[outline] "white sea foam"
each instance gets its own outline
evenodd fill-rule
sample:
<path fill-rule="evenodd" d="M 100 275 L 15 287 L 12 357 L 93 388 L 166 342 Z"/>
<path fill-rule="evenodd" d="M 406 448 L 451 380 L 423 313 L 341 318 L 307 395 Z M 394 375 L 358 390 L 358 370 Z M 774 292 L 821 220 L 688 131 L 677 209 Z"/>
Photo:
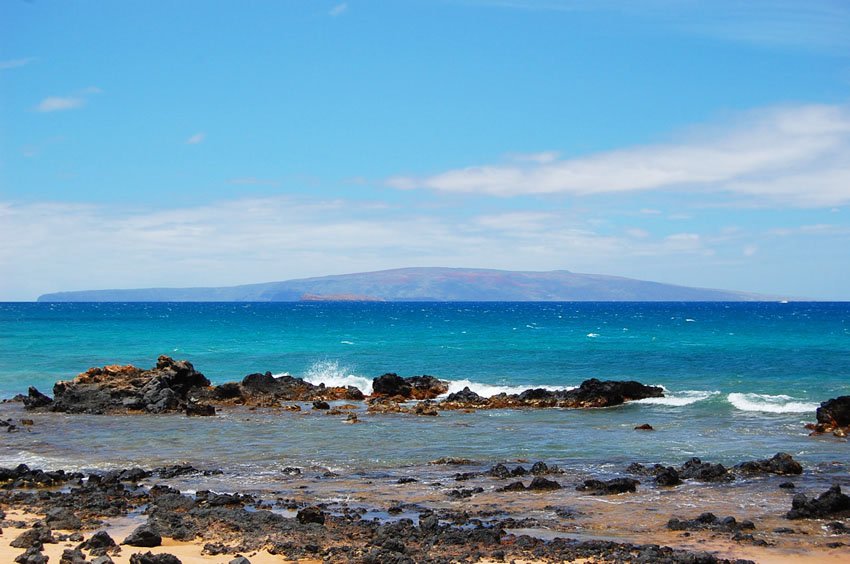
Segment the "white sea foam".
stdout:
<path fill-rule="evenodd" d="M 586 337 L 591 338 L 596 338 L 600 336 L 598 333 L 588 333 L 586 336 Z"/>
<path fill-rule="evenodd" d="M 447 394 L 458 392 L 467 387 L 472 391 L 483 397 L 491 397 L 500 393 L 513 394 L 518 394 L 526 390 L 533 388 L 541 388 L 554 391 L 568 389 L 574 389 L 575 387 L 540 385 L 533 384 L 516 386 L 498 385 L 486 384 L 465 379 L 459 380 L 448 381 L 449 387 Z"/>
<path fill-rule="evenodd" d="M 317 385 L 323 383 L 328 387 L 347 386 L 355 386 L 367 395 L 372 393 L 372 379 L 366 377 L 349 374 L 347 368 L 339 365 L 338 361 L 332 360 L 327 360 L 314 363 L 302 378 L 312 384 Z"/>
<path fill-rule="evenodd" d="M 737 409 L 744 411 L 752 411 L 772 413 L 799 413 L 815 411 L 818 407 L 817 403 L 806 402 L 786 395 L 773 395 L 750 393 L 730 393 L 727 397 L 728 402 Z"/>
<path fill-rule="evenodd" d="M 710 398 L 718 395 L 722 392 L 716 391 L 694 390 L 689 390 L 673 392 L 664 389 L 665 396 L 658 398 L 648 398 L 640 400 L 635 400 L 636 403 L 671 406 L 678 407 L 690 405 Z"/>

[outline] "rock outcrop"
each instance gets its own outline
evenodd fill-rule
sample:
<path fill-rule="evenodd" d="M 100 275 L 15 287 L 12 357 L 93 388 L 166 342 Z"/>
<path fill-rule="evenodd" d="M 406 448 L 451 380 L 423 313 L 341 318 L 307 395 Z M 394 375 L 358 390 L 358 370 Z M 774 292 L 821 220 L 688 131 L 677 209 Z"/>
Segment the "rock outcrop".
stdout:
<path fill-rule="evenodd" d="M 399 397 L 405 399 L 423 400 L 433 399 L 448 392 L 448 383 L 428 375 L 409 377 L 401 377 L 394 373 L 387 373 L 373 379 L 373 397 Z"/>
<path fill-rule="evenodd" d="M 538 408 L 552 407 L 567 408 L 592 408 L 616 406 L 629 401 L 655 397 L 663 397 L 663 388 L 655 386 L 648 386 L 635 381 L 601 381 L 595 378 L 584 381 L 578 388 L 566 390 L 550 390 L 542 388 L 528 389 L 519 394 L 499 394 L 485 399 L 467 388 L 460 392 L 449 395 L 441 404 L 441 409 L 478 409 L 523 408 L 531 407 Z"/>
<path fill-rule="evenodd" d="M 806 426 L 816 434 L 830 432 L 840 437 L 846 437 L 850 432 L 850 395 L 830 399 L 822 403 L 816 412 L 817 423 Z"/>
<path fill-rule="evenodd" d="M 843 494 L 840 487 L 836 484 L 828 490 L 816 498 L 809 499 L 805 494 L 801 493 L 795 495 L 792 501 L 792 508 L 786 515 L 786 519 L 823 518 L 832 518 L 850 516 L 850 496 Z"/>

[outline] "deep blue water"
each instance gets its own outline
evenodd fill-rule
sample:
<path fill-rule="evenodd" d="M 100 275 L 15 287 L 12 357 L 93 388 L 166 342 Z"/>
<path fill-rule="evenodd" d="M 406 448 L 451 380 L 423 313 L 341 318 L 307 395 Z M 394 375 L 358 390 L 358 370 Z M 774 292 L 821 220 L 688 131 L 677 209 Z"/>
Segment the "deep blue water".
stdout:
<path fill-rule="evenodd" d="M 253 418 L 252 437 L 263 444 L 262 457 L 252 450 L 255 464 L 284 465 L 306 459 L 329 466 L 396 466 L 450 454 L 492 459 L 535 456 L 600 465 L 619 458 L 676 462 L 689 454 L 729 461 L 786 450 L 816 463 L 846 457 L 846 442 L 833 438 L 809 438 L 802 424 L 813 419 L 818 402 L 850 391 L 850 303 L 506 303 L 50 304 L 0 304 L 0 397 L 9 397 L 35 385 L 47 393 L 57 379 L 67 379 L 92 366 L 129 363 L 149 368 L 160 353 L 191 361 L 214 382 L 236 380 L 253 371 L 289 372 L 317 383 L 367 385 L 372 377 L 390 371 L 405 375 L 430 374 L 485 393 L 536 386 L 576 386 L 585 378 L 630 379 L 667 387 L 667 399 L 592 412 L 563 411 L 447 414 L 427 423 L 403 417 L 375 418 L 370 425 L 346 426 L 326 418 L 299 419 L 297 423 L 268 414 Z M 19 435 L 0 449 L 0 462 L 43 456 L 84 464 L 77 453 L 82 449 L 107 447 L 102 464 L 132 461 L 155 453 L 163 462 L 178 456 L 166 446 L 176 444 L 182 460 L 245 461 L 249 454 L 238 444 L 246 426 L 233 417 L 199 424 L 179 417 L 117 419 L 64 417 L 39 423 L 64 429 L 64 435 Z M 625 441 L 614 453 L 611 448 L 632 425 L 649 421 L 660 430 L 649 439 Z M 190 425 L 193 433 L 211 431 L 201 450 L 180 441 Z M 374 431 L 379 428 L 393 448 L 376 450 Z M 313 434 L 325 441 L 323 449 L 310 440 Z M 286 432 L 298 425 L 298 441 Z M 330 433 L 335 448 L 325 448 Z M 161 443 L 170 432 L 174 443 Z"/>

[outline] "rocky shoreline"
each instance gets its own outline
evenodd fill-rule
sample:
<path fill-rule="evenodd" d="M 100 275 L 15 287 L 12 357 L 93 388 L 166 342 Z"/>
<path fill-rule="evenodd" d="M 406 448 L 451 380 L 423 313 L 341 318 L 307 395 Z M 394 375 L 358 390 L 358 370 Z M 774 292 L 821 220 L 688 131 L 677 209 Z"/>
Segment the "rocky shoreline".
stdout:
<path fill-rule="evenodd" d="M 512 561 L 516 560 L 556 562 L 584 559 L 602 562 L 659 562 L 682 563 L 746 562 L 750 561 L 655 543 L 642 544 L 601 539 L 578 539 L 559 534 L 547 539 L 522 532 L 545 525 L 537 518 L 506 512 L 477 511 L 470 498 L 488 495 L 519 502 L 531 495 L 535 503 L 552 503 L 553 491 L 571 488 L 584 498 L 601 495 L 627 499 L 643 486 L 638 479 L 587 480 L 577 485 L 570 484 L 564 470 L 541 461 L 532 465 L 499 463 L 482 472 L 456 472 L 471 461 L 440 460 L 437 467 L 445 468 L 443 481 L 481 484 L 448 490 L 449 503 L 401 503 L 379 510 L 383 517 L 370 516 L 376 509 L 353 504 L 292 497 L 293 489 L 272 494 L 223 493 L 206 490 L 185 492 L 163 482 L 178 477 L 210 475 L 219 472 L 180 465 L 153 469 L 131 468 L 95 473 L 35 470 L 22 464 L 15 468 L 0 468 L 0 539 L 7 535 L 2 529 L 24 529 L 6 542 L 17 551 L 14 561 L 26 564 L 43 564 L 45 545 L 61 544 L 63 564 L 107 564 L 127 555 L 135 564 L 171 564 L 181 561 L 175 556 L 145 552 L 163 544 L 163 539 L 197 544 L 210 561 L 244 564 L 257 555 L 273 556 L 282 561 L 310 561 L 376 563 Z M 820 550 L 846 551 L 850 528 L 840 520 L 850 518 L 850 498 L 836 484 L 823 493 L 794 494 L 784 519 L 790 527 L 765 531 L 760 520 L 719 517 L 707 511 L 693 517 L 671 516 L 664 528 L 687 539 L 694 535 L 722 538 L 740 547 L 762 547 L 776 545 L 777 536 L 796 532 L 790 526 L 803 521 L 812 523 L 803 539 Z M 725 483 L 754 476 L 798 476 L 804 469 L 787 454 L 780 453 L 769 459 L 743 462 L 730 469 L 693 459 L 680 466 L 682 481 Z M 109 521 L 135 516 L 132 529 L 122 538 L 113 538 L 108 531 Z M 642 476 L 660 475 L 658 469 L 632 465 L 625 471 Z M 565 520 L 575 519 L 582 511 L 556 506 L 554 512 Z M 9 511 L 38 516 L 35 521 L 25 523 L 6 516 Z M 430 487 L 411 479 L 397 486 L 403 488 Z"/>
<path fill-rule="evenodd" d="M 255 407 L 285 407 L 284 402 L 314 402 L 315 409 L 329 409 L 328 400 L 368 401 L 370 413 L 410 413 L 418 415 L 437 415 L 439 410 L 499 409 L 508 408 L 590 408 L 609 407 L 640 399 L 663 397 L 663 388 L 632 381 L 602 381 L 595 379 L 585 380 L 578 388 L 566 390 L 529 389 L 519 394 L 500 394 L 485 398 L 466 388 L 439 401 L 433 400 L 448 393 L 448 383 L 431 376 L 401 377 L 391 372 L 374 378 L 372 394 L 368 397 L 356 387 L 329 387 L 322 384 L 316 385 L 288 375 L 274 377 L 270 372 L 249 374 L 238 382 L 228 382 L 215 386 L 187 360 L 176 361 L 165 355 L 159 357 L 155 366 L 146 370 L 130 365 L 113 365 L 92 368 L 70 380 L 56 382 L 52 398 L 33 387 L 29 388 L 27 395 L 17 397 L 28 410 L 59 412 L 73 414 L 165 413 L 182 412 L 191 416 L 214 415 L 216 408 L 235 405 Z M 402 405 L 411 400 L 431 402 L 423 407 Z"/>

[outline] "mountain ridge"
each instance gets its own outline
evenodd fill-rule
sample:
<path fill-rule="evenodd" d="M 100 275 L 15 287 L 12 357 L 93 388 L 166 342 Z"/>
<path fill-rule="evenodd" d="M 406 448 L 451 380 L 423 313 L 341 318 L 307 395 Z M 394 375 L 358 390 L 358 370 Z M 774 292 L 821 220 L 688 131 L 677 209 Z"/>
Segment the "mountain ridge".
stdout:
<path fill-rule="evenodd" d="M 309 301 L 642 301 L 776 301 L 779 297 L 736 291 L 682 286 L 609 275 L 576 273 L 566 270 L 540 271 L 515 271 L 486 269 L 434 267 L 410 267 L 386 270 L 295 279 L 273 282 L 217 287 L 112 289 L 58 292 L 40 295 L 37 302 L 286 302 Z"/>

